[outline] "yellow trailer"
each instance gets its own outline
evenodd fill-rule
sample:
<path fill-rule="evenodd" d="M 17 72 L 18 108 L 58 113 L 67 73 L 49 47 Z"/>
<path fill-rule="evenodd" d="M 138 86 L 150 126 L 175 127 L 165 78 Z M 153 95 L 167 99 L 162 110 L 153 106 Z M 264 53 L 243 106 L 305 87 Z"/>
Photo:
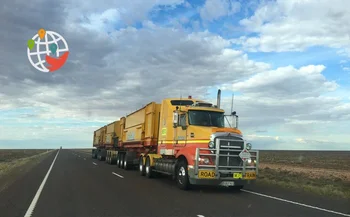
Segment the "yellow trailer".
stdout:
<path fill-rule="evenodd" d="M 158 139 L 159 121 L 159 117 L 160 109 L 161 105 L 154 102 L 151 102 L 142 108 L 132 113 L 121 119 L 121 129 L 125 129 L 122 132 L 122 139 L 119 145 L 120 150 L 117 157 L 117 166 L 126 169 L 128 169 L 139 165 L 139 158 L 141 153 L 157 152 L 156 151 Z"/>
<path fill-rule="evenodd" d="M 105 149 L 107 150 L 106 157 L 106 162 L 110 164 L 115 164 L 117 160 L 117 155 L 118 151 L 117 150 L 119 141 L 121 138 L 121 127 L 120 120 L 118 120 L 107 125 L 106 134 L 106 144 Z"/>

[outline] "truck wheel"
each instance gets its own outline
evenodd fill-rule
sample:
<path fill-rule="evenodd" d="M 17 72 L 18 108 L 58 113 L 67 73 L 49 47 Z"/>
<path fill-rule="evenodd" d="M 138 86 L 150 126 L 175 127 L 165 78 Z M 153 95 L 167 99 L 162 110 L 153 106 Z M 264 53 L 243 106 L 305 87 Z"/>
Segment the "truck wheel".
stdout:
<path fill-rule="evenodd" d="M 122 168 L 123 170 L 124 166 L 124 162 L 125 154 L 121 154 L 120 164 L 120 168 Z"/>
<path fill-rule="evenodd" d="M 120 162 L 121 156 L 119 152 L 117 155 L 117 163 L 116 163 L 118 168 L 120 168 Z"/>
<path fill-rule="evenodd" d="M 130 165 L 128 163 L 127 158 L 127 154 L 125 154 L 124 157 L 124 162 L 123 160 L 124 167 L 123 165 L 124 169 L 125 170 L 129 170 L 130 169 Z"/>
<path fill-rule="evenodd" d="M 111 163 L 112 165 L 116 163 L 116 157 L 114 155 L 111 159 Z"/>
<path fill-rule="evenodd" d="M 190 186 L 188 174 L 188 169 L 187 162 L 183 161 L 180 161 L 177 167 L 176 174 L 176 179 L 178 187 L 182 190 L 186 190 L 189 189 Z"/>
<path fill-rule="evenodd" d="M 152 178 L 154 174 L 153 173 L 150 163 L 150 159 L 148 156 L 146 159 L 145 174 L 147 178 Z"/>
<path fill-rule="evenodd" d="M 145 165 L 143 163 L 143 158 L 141 155 L 139 162 L 139 171 L 141 176 L 144 176 L 145 174 Z"/>

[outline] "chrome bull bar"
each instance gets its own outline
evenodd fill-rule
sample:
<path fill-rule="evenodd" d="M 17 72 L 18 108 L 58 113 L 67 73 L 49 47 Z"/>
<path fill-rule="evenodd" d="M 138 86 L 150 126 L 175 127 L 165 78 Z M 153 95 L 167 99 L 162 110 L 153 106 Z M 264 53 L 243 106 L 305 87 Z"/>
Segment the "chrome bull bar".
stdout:
<path fill-rule="evenodd" d="M 195 156 L 194 171 L 197 177 L 199 170 L 204 169 L 208 169 L 215 170 L 215 174 L 217 177 L 221 174 L 237 172 L 241 172 L 244 177 L 246 171 L 255 171 L 258 176 L 259 158 L 259 150 L 249 150 L 251 157 L 251 164 L 246 161 L 242 161 L 239 155 L 243 149 L 229 149 L 233 147 L 220 146 L 220 140 L 222 139 L 217 139 L 218 141 L 215 148 L 211 149 L 212 148 L 196 148 Z M 229 163 L 229 159 L 240 159 L 240 165 L 220 165 L 219 163 L 220 157 L 226 157 Z M 215 162 L 214 165 L 200 163 L 200 157 L 208 157 L 212 159 L 210 160 Z M 201 153 L 205 150 L 211 152 L 211 154 L 207 153 Z M 228 152 L 228 154 L 220 154 L 221 151 Z M 232 141 L 240 141 L 238 140 L 229 140 Z M 245 142 L 244 143 L 244 147 L 246 147 Z"/>

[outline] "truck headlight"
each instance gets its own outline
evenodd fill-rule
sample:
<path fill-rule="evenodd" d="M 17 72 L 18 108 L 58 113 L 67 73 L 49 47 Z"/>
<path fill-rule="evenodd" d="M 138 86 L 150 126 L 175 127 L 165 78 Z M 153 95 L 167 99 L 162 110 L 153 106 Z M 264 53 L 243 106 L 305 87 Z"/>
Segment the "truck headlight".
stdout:
<path fill-rule="evenodd" d="M 247 163 L 248 161 L 248 164 L 251 164 L 252 160 L 250 159 L 248 159 Z"/>
<path fill-rule="evenodd" d="M 252 146 L 251 143 L 247 143 L 246 145 L 246 149 L 249 150 L 251 150 Z"/>
<path fill-rule="evenodd" d="M 209 162 L 210 162 L 208 158 L 199 158 L 199 161 L 200 163 L 209 164 Z"/>
<path fill-rule="evenodd" d="M 215 149 L 215 145 L 213 141 L 210 141 L 208 144 L 209 148 L 213 149 L 214 147 Z"/>

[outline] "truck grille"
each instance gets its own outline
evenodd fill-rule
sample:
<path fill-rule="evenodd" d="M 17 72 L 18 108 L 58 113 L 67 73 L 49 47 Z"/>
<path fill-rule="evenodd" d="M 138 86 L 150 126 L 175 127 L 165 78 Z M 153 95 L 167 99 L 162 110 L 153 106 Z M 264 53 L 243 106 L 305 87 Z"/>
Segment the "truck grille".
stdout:
<path fill-rule="evenodd" d="M 235 156 L 219 156 L 219 167 L 228 166 L 241 166 L 244 164 L 243 163 L 242 159 L 238 156 L 241 151 L 244 147 L 244 142 L 241 138 L 237 137 L 221 137 L 220 140 L 219 155 L 237 155 Z"/>
<path fill-rule="evenodd" d="M 244 143 L 242 139 L 236 137 L 236 138 L 229 140 L 221 140 L 220 143 L 220 149 L 224 149 L 237 150 L 243 150 L 244 146 Z M 239 141 L 231 141 L 233 140 L 241 140 Z"/>

